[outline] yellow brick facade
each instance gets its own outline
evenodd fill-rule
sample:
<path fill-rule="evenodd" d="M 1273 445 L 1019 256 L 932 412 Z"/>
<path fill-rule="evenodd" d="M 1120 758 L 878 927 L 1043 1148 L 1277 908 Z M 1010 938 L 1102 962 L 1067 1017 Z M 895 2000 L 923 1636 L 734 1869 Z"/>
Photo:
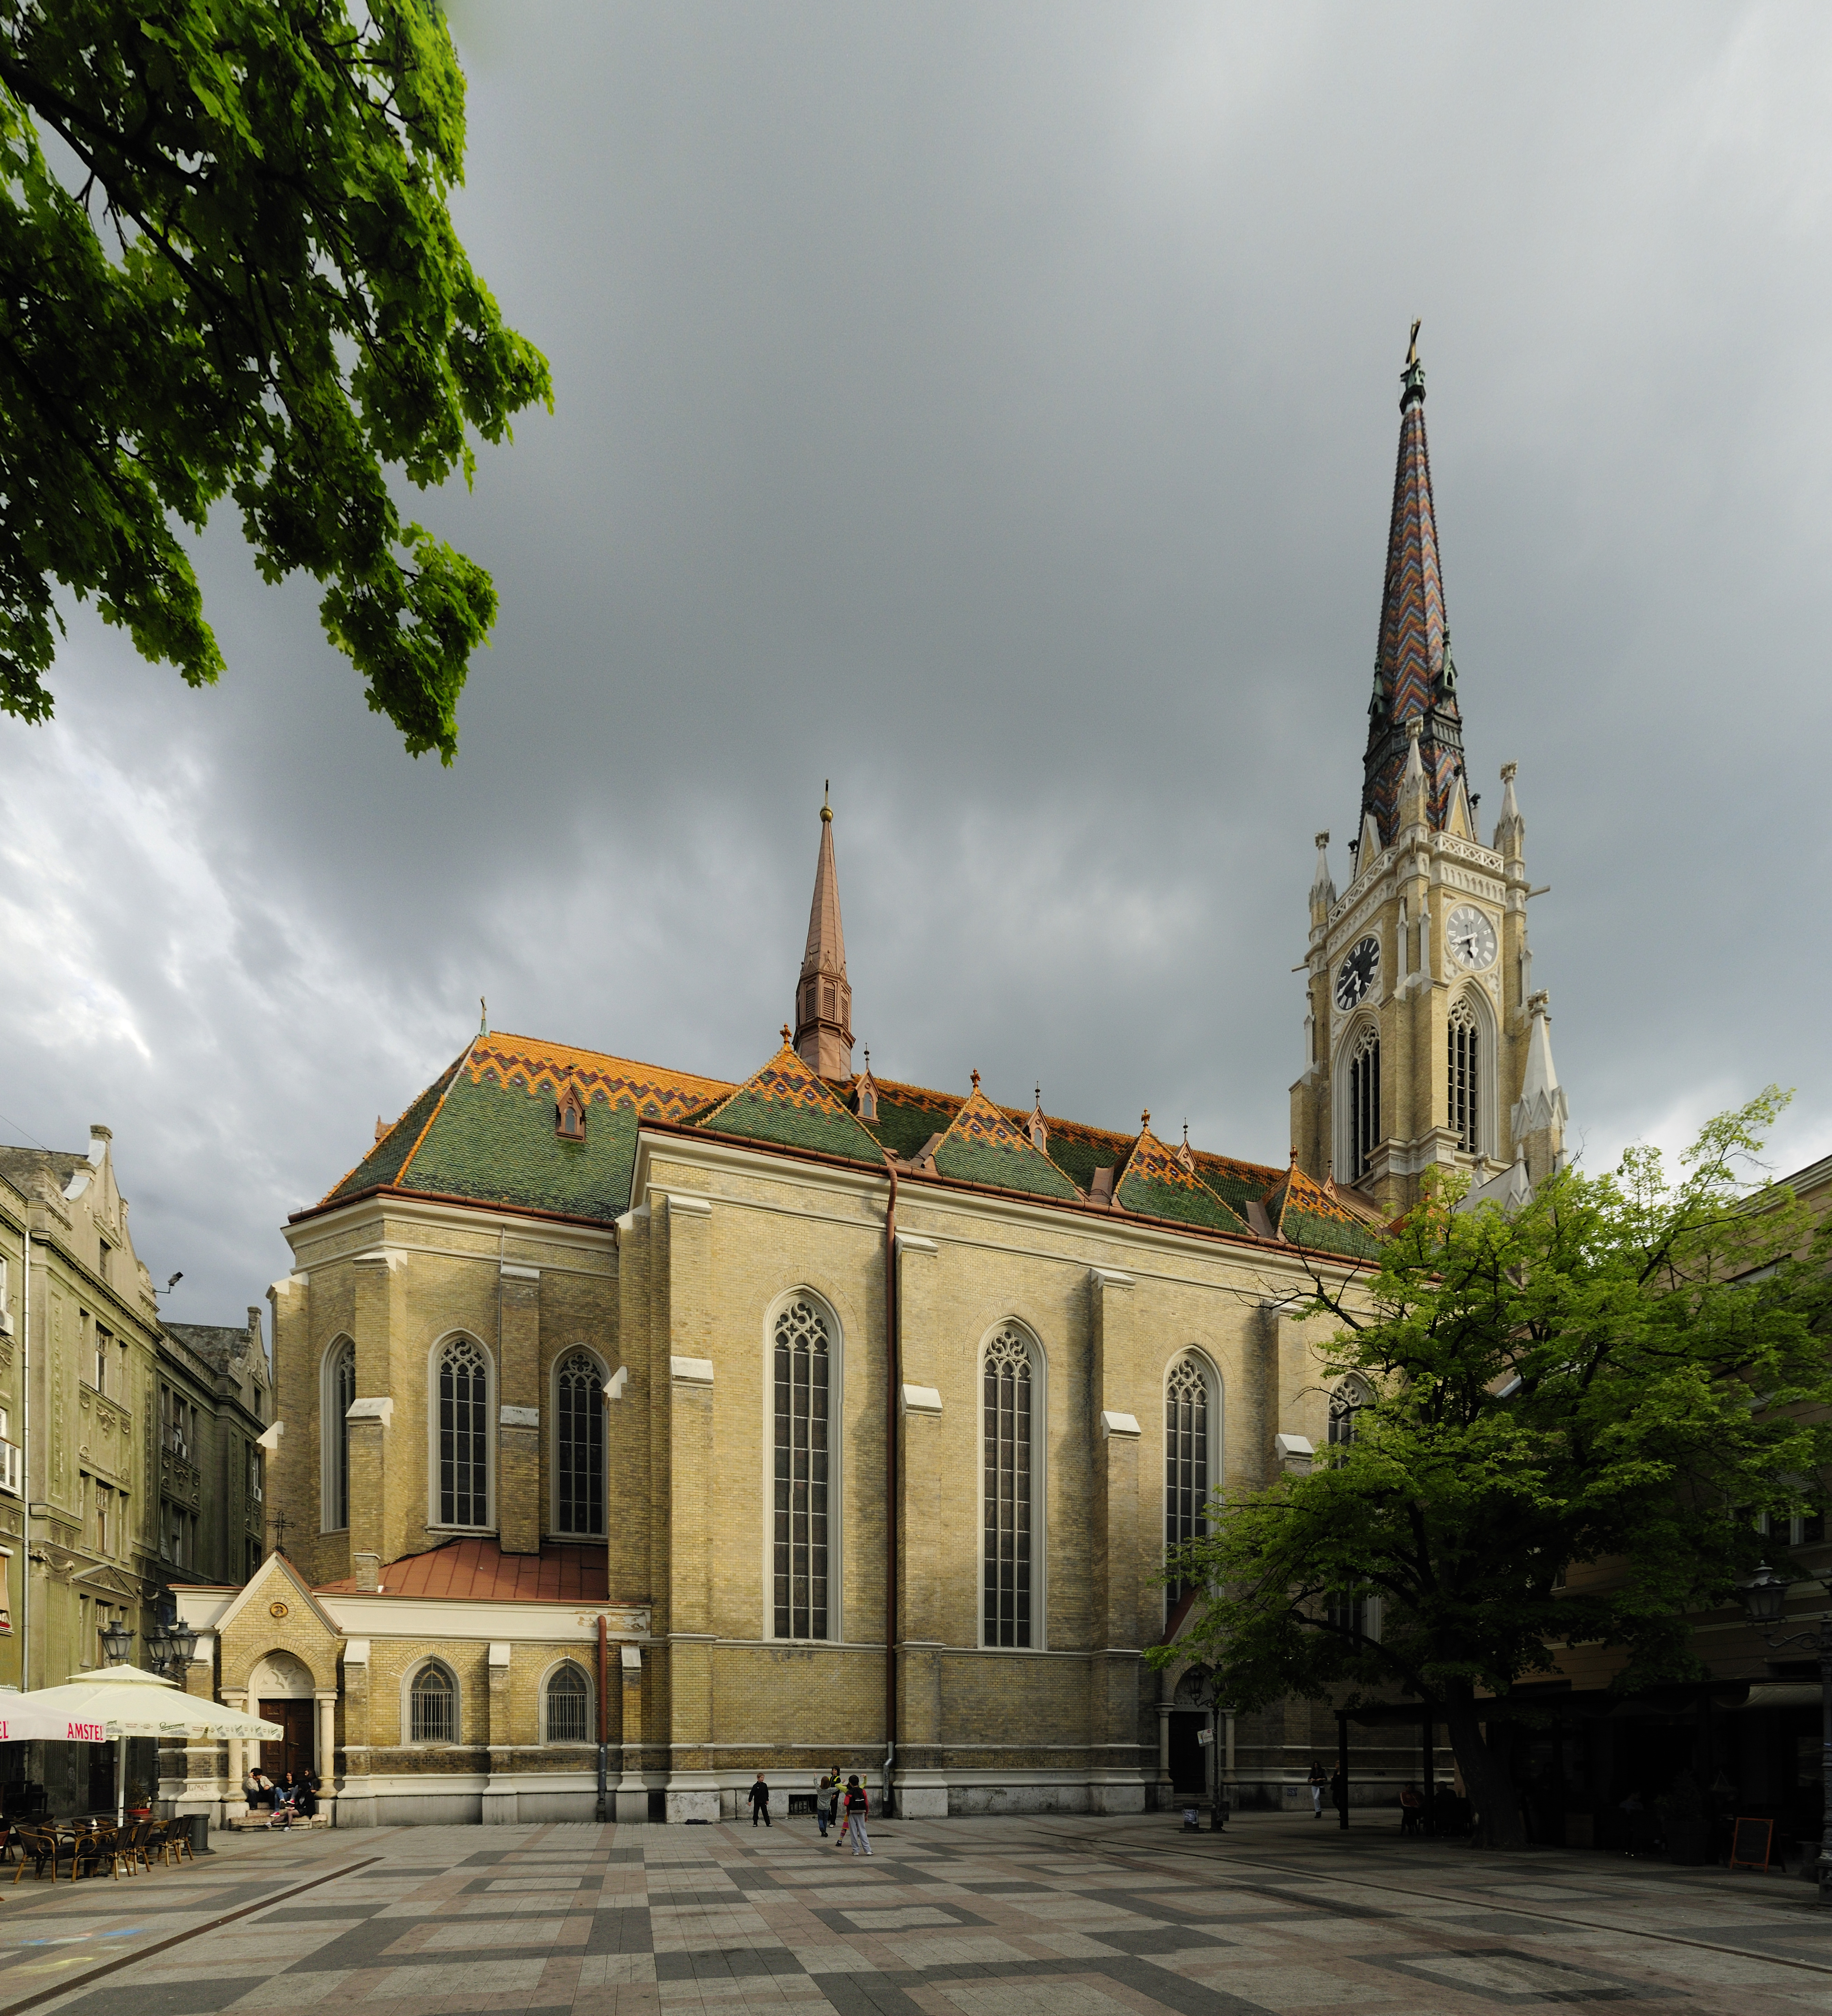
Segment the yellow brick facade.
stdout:
<path fill-rule="evenodd" d="M 1142 1656 L 1164 1630 L 1165 1379 L 1192 1349 L 1213 1370 L 1212 1485 L 1267 1481 L 1280 1435 L 1323 1441 L 1327 1408 L 1315 1343 L 1279 1306 L 1305 1290 L 1315 1256 L 904 1179 L 895 1204 L 901 1366 L 887 1359 L 886 1243 L 889 1176 L 658 1128 L 640 1137 L 632 1210 L 614 1225 L 588 1226 L 396 1196 L 317 1212 L 293 1227 L 295 1271 L 272 1290 L 280 1442 L 269 1468 L 285 1550 L 245 1589 L 186 1597 L 217 1690 L 255 1708 L 277 1653 L 292 1654 L 329 1710 L 337 1823 L 590 1816 L 598 1810 L 599 1618 L 606 1618 L 604 1810 L 626 1819 L 732 1813 L 758 1768 L 800 1791 L 830 1761 L 864 1771 L 908 1813 L 1025 1809 L 1136 1810 L 1170 1796 L 1164 1748 L 1178 1673 L 1161 1679 Z M 385 1566 L 441 1546 L 431 1427 L 436 1350 L 460 1334 L 487 1354 L 497 1436 L 488 1529 L 506 1556 L 531 1556 L 553 1539 L 554 1363 L 582 1344 L 621 1382 L 606 1413 L 606 1599 L 581 1603 L 409 1599 L 389 1592 Z M 826 1315 L 833 1371 L 830 1636 L 819 1642 L 775 1636 L 771 1579 L 771 1322 L 786 1298 L 814 1297 Z M 1033 1642 L 1024 1650 L 982 1643 L 981 1357 L 989 1336 L 1015 1321 L 1034 1343 Z M 1299 1781 L 1325 1734 L 1307 1707 L 1241 1725 L 1233 1761 L 1240 1786 L 1278 1799 Z M 347 1524 L 337 1524 L 325 1425 L 326 1361 L 347 1338 L 355 1348 Z M 432 1660 L 456 1686 L 455 1741 L 416 1743 L 405 1705 L 412 1676 Z M 563 1660 L 588 1676 L 590 1741 L 547 1741 L 542 1690 Z M 886 1593 L 893 1534 L 899 1621 L 887 1654 Z M 887 1432 L 894 1432 L 898 1484 L 887 1502 Z M 226 1776 L 190 1798 L 236 1802 Z"/>

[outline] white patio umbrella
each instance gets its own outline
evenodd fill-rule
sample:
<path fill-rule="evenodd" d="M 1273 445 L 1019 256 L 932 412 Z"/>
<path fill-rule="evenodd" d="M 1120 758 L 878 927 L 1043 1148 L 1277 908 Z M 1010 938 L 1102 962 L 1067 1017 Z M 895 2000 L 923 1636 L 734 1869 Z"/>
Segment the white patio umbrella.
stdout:
<path fill-rule="evenodd" d="M 173 1679 L 124 1664 L 75 1676 L 64 1686 L 21 1693 L 0 1712 L 0 1740 L 116 1741 L 120 1746 L 117 1767 L 117 1820 L 124 1816 L 125 1744 L 129 1737 L 275 1741 L 284 1737 L 284 1727 L 237 1709 L 189 1694 Z"/>

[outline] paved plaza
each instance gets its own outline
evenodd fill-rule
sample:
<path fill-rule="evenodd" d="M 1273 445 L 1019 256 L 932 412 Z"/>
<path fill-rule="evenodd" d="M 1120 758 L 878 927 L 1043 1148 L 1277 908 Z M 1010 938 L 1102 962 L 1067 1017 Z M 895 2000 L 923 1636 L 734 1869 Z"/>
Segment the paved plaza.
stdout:
<path fill-rule="evenodd" d="M 1224 1837 L 1181 1835 L 1175 1819 L 1002 1818 L 884 1823 L 869 1860 L 820 1842 L 812 1820 L 707 1826 L 456 1827 L 232 1838 L 196 1864 L 117 1881 L 0 1882 L 0 2010 L 80 2011 L 81 2016 L 200 2016 L 217 2011 L 373 2007 L 382 2016 L 439 2016 L 459 2011 L 808 2012 L 808 2016 L 1107 2016 L 1171 2011 L 1205 2016 L 1358 2008 L 1443 2016 L 1582 2002 L 1749 2016 L 1832 2010 L 1832 1922 L 1803 1882 L 1553 1852 L 1507 1856 L 1398 1839 L 1392 1821 L 1368 1816 L 1347 1837 L 1305 1817 L 1244 1815 Z"/>

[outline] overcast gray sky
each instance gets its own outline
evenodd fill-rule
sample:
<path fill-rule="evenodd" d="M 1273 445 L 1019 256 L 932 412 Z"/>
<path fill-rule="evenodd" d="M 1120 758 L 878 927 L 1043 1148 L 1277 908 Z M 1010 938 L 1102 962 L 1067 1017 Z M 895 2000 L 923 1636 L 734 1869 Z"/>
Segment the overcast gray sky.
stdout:
<path fill-rule="evenodd" d="M 1668 1141 L 1773 1078 L 1799 1090 L 1775 1154 L 1790 1168 L 1832 1149 L 1827 1015 L 1827 543 L 1832 534 L 1832 16 L 1822 8 L 1654 5 L 569 5 L 471 0 L 455 12 L 472 96 L 462 233 L 508 314 L 552 358 L 559 402 L 423 514 L 495 571 L 502 613 L 463 699 L 457 767 L 411 762 L 320 633 L 310 587 L 263 588 L 226 513 L 202 563 L 229 672 L 200 695 L 80 612 L 58 671 L 55 726 L 0 722 L 4 1138 L 79 1146 L 92 1118 L 111 1123 L 139 1246 L 183 1319 L 231 1322 L 287 1264 L 280 1223 L 330 1186 L 474 1030 L 480 992 L 495 1025 L 736 1078 L 763 1060 L 790 1005 L 830 776 L 858 1031 L 883 1073 L 964 1091 L 976 1065 L 995 1096 L 1122 1128 L 1145 1106 L 1204 1147 L 1276 1162 L 1286 1156 L 1314 830 L 1354 831 L 1407 324 L 1422 315 L 1437 502 L 1471 772 L 1493 816 L 1500 763 L 1519 761 L 1540 981 L 1585 1159 L 1605 1164 L 1638 1135 Z"/>

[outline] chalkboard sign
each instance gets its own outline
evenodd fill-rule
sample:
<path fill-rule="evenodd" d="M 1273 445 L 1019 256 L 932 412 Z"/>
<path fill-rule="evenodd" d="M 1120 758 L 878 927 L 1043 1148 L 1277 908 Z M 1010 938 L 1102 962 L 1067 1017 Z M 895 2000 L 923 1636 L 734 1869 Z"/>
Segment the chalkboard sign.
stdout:
<path fill-rule="evenodd" d="M 1741 1867 L 1764 1870 L 1769 1867 L 1773 1827 L 1772 1820 L 1741 1817 L 1736 1821 L 1729 1866 L 1733 1869 Z"/>

